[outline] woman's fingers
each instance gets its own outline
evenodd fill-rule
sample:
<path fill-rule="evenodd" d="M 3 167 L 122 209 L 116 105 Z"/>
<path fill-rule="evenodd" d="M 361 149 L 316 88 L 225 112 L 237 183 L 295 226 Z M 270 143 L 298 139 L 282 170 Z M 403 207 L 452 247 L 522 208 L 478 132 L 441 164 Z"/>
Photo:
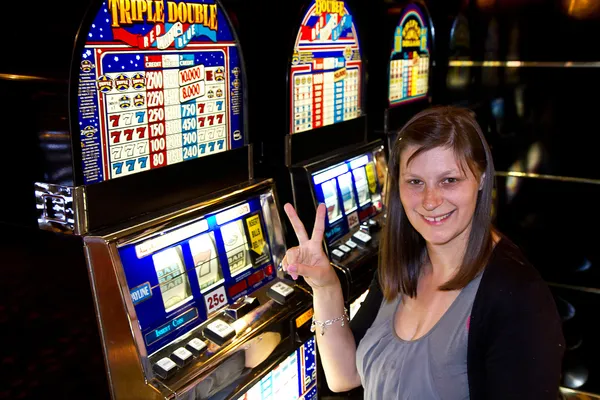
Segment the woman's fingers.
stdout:
<path fill-rule="evenodd" d="M 301 247 L 293 247 L 288 250 L 284 258 L 285 262 L 285 268 L 288 274 L 292 276 L 293 279 L 297 279 L 300 275 L 306 278 L 313 278 L 317 277 L 320 272 L 320 268 L 312 266 L 306 264 L 307 260 L 305 258 Z"/>
<path fill-rule="evenodd" d="M 289 267 L 292 265 L 302 261 L 300 257 L 301 251 L 300 247 L 293 247 L 288 250 L 282 262 L 282 266 L 284 270 L 290 275 L 291 275 L 293 279 L 297 279 L 298 275 L 295 271 L 291 271 Z"/>
<path fill-rule="evenodd" d="M 303 276 L 306 279 L 314 279 L 318 278 L 318 274 L 320 273 L 319 268 L 317 268 L 303 264 L 297 263 L 299 264 L 292 264 L 288 265 L 288 272 L 292 277 L 295 281 L 299 276 Z"/>
<path fill-rule="evenodd" d="M 316 213 L 315 221 L 311 238 L 311 241 L 320 244 L 323 239 L 325 228 L 325 224 L 326 208 L 325 204 L 321 203 L 318 206 Z"/>
<path fill-rule="evenodd" d="M 304 261 L 302 258 L 302 251 L 300 247 L 296 246 L 289 249 L 286 253 L 285 259 L 287 263 L 287 265 L 290 265 L 298 263 L 304 263 Z"/>

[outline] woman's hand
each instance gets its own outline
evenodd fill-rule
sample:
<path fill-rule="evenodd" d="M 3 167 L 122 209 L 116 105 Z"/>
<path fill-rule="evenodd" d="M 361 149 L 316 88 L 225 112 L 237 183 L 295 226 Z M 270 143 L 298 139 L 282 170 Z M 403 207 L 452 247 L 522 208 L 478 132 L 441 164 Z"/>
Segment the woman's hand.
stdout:
<path fill-rule="evenodd" d="M 284 205 L 284 209 L 292 225 L 298 240 L 299 245 L 288 250 L 283 260 L 283 269 L 295 279 L 299 276 L 303 276 L 305 280 L 314 290 L 331 287 L 339 284 L 338 278 L 330 263 L 328 258 L 323 249 L 323 239 L 325 222 L 326 208 L 324 204 L 320 204 L 317 209 L 313 232 L 309 239 L 303 224 L 299 218 L 293 206 L 289 203 Z"/>

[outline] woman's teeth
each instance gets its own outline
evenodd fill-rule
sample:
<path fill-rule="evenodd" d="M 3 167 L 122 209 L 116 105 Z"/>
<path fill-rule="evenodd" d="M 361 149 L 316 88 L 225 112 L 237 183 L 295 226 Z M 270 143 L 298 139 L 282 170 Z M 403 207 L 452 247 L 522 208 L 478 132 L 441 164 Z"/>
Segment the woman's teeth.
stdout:
<path fill-rule="evenodd" d="M 451 215 L 453 213 L 451 212 L 450 212 L 446 214 L 438 217 L 424 217 L 427 221 L 434 222 L 439 222 L 445 219 Z"/>

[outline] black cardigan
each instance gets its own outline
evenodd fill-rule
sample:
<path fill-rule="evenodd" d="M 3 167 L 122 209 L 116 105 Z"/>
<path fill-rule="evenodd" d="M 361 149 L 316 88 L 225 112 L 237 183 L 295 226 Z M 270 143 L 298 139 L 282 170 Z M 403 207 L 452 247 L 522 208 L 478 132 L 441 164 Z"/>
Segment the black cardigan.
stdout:
<path fill-rule="evenodd" d="M 558 399 L 562 359 L 565 347 L 560 318 L 554 301 L 549 289 L 535 268 L 529 264 L 517 247 L 504 237 L 496 246 L 483 274 L 473 305 L 469 326 L 467 360 L 470 400 L 489 399 L 517 399 L 554 400 Z M 371 284 L 369 293 L 358 312 L 350 323 L 357 345 L 374 320 L 383 299 L 382 291 L 375 276 Z"/>

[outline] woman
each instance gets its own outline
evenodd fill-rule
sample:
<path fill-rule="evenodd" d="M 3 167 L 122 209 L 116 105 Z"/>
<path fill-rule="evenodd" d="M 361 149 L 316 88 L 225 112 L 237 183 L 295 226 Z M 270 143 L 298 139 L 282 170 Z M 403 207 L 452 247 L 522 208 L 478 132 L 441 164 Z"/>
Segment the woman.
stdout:
<path fill-rule="evenodd" d="M 558 395 L 562 356 L 564 347 L 560 320 L 551 294 L 540 276 L 511 242 L 492 227 L 491 216 L 494 169 L 491 155 L 480 128 L 468 110 L 451 107 L 434 107 L 418 113 L 403 127 L 391 151 L 386 195 L 387 219 L 383 234 L 378 273 L 360 310 L 349 326 L 339 281 L 322 249 L 325 207 L 319 205 L 312 235 L 308 236 L 293 207 L 286 203 L 285 210 L 295 230 L 300 245 L 287 251 L 283 267 L 296 280 L 300 274 L 314 290 L 314 324 L 317 328 L 318 347 L 329 387 L 334 391 L 345 391 L 363 385 L 366 399 L 556 399 Z"/>

